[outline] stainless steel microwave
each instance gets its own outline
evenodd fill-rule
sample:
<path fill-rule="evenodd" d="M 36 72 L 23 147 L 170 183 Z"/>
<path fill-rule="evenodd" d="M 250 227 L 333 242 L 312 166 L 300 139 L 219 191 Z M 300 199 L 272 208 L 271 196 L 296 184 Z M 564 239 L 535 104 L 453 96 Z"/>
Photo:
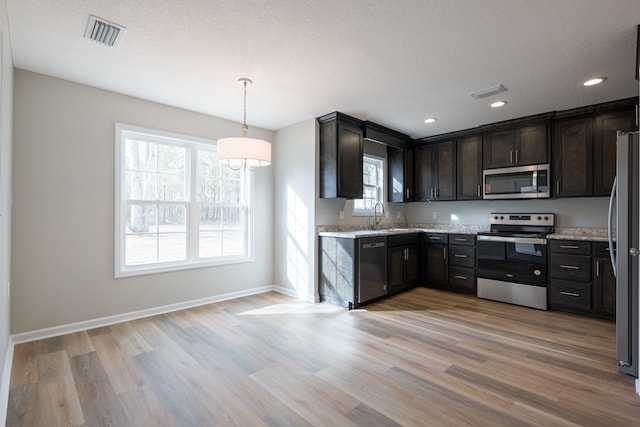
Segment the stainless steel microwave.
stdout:
<path fill-rule="evenodd" d="M 483 170 L 483 199 L 517 199 L 550 198 L 549 175 L 549 164 L 536 165 Z"/>

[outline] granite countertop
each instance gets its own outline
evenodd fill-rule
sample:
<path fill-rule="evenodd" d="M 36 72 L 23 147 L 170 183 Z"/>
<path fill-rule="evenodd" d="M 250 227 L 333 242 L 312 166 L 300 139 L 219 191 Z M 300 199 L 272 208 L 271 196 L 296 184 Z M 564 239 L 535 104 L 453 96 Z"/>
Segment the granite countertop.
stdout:
<path fill-rule="evenodd" d="M 392 225 L 374 230 L 370 229 L 364 229 L 360 227 L 338 226 L 318 226 L 318 235 L 325 237 L 350 238 L 372 237 L 416 233 L 442 233 L 465 234 L 476 234 L 481 231 L 488 231 L 489 226 L 471 225 L 424 224 L 410 224 L 406 225 Z"/>
<path fill-rule="evenodd" d="M 604 242 L 608 241 L 607 230 L 600 228 L 558 228 L 551 234 L 547 235 L 547 239 L 562 240 L 570 240 L 593 241 Z"/>
<path fill-rule="evenodd" d="M 460 234 L 475 234 L 489 230 L 488 226 L 481 225 L 439 224 L 391 224 L 375 230 L 365 228 L 356 226 L 318 226 L 318 235 L 326 237 L 349 238 L 374 237 L 403 234 L 418 233 L 437 233 Z M 551 234 L 547 235 L 547 239 L 560 240 L 575 240 L 605 242 L 608 241 L 607 230 L 600 228 L 558 228 Z"/>

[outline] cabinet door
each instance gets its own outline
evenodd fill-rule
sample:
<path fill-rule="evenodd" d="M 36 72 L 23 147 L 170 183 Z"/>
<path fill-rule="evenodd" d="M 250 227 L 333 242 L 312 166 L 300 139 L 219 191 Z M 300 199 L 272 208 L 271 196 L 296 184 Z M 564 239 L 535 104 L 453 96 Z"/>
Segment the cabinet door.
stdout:
<path fill-rule="evenodd" d="M 425 146 L 417 147 L 414 152 L 415 156 L 415 180 L 414 184 L 415 188 L 415 201 L 427 201 L 432 200 L 435 196 L 435 188 L 436 186 L 434 172 L 434 155 L 435 151 L 434 146 L 427 145 Z"/>
<path fill-rule="evenodd" d="M 407 149 L 405 152 L 405 166 L 404 171 L 405 193 L 404 202 L 410 202 L 414 201 L 415 196 L 414 181 L 414 151 L 411 149 Z"/>
<path fill-rule="evenodd" d="M 610 258 L 600 257 L 595 257 L 593 261 L 594 283 L 593 281 L 594 302 L 594 310 L 607 318 L 614 319 L 616 311 L 616 279 L 614 275 Z"/>
<path fill-rule="evenodd" d="M 407 259 L 405 265 L 405 277 L 406 285 L 409 287 L 413 286 L 418 283 L 419 279 L 420 268 L 419 263 L 419 245 L 411 245 L 407 247 Z"/>
<path fill-rule="evenodd" d="M 338 175 L 337 179 L 338 189 L 338 197 L 350 199 L 361 199 L 363 196 L 363 134 L 361 128 L 345 123 L 338 123 Z"/>
<path fill-rule="evenodd" d="M 519 128 L 515 130 L 515 139 L 514 164 L 519 165 L 525 165 L 544 164 L 548 163 L 547 146 L 547 124 L 540 124 Z"/>
<path fill-rule="evenodd" d="M 404 288 L 405 279 L 404 275 L 405 263 L 405 256 L 404 247 L 395 247 L 388 250 L 388 279 L 389 293 L 396 293 Z"/>
<path fill-rule="evenodd" d="M 592 122 L 590 117 L 571 120 L 559 121 L 554 124 L 553 165 L 555 180 L 555 196 L 560 197 L 592 196 L 593 191 L 592 166 Z"/>
<path fill-rule="evenodd" d="M 389 147 L 387 148 L 388 162 L 388 178 L 387 182 L 388 188 L 388 201 L 391 202 L 397 203 L 405 201 L 405 190 L 406 186 L 405 175 L 405 150 Z"/>
<path fill-rule="evenodd" d="M 426 286 L 431 287 L 440 288 L 446 286 L 448 277 L 447 260 L 447 245 L 426 245 Z"/>
<path fill-rule="evenodd" d="M 455 200 L 456 192 L 455 158 L 455 145 L 454 141 L 437 144 L 437 149 L 436 166 L 434 170 L 437 175 L 436 178 L 435 200 Z"/>
<path fill-rule="evenodd" d="M 476 200 L 482 198 L 481 186 L 482 184 L 482 136 L 471 136 L 457 140 L 457 160 L 456 164 L 457 182 L 457 200 Z"/>
<path fill-rule="evenodd" d="M 511 129 L 505 131 L 494 132 L 485 134 L 483 138 L 483 164 L 485 169 L 513 166 L 514 160 L 514 133 Z"/>
<path fill-rule="evenodd" d="M 594 152 L 593 163 L 594 185 L 593 192 L 595 196 L 607 196 L 610 194 L 614 178 L 616 174 L 616 149 L 617 131 L 629 132 L 636 130 L 634 110 L 626 110 L 617 112 L 597 115 L 594 119 L 593 130 L 593 148 Z"/>

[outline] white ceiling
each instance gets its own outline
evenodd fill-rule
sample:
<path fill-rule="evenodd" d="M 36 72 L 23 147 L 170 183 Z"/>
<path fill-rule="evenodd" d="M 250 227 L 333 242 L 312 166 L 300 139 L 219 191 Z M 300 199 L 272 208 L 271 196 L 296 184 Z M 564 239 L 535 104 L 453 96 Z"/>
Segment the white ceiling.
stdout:
<path fill-rule="evenodd" d="M 640 22 L 640 0 L 225 0 L 7 0 L 9 28 L 15 67 L 232 120 L 242 121 L 242 88 L 235 83 L 240 76 L 255 80 L 248 90 L 248 125 L 274 130 L 336 110 L 402 131 L 416 138 L 538 113 L 581 106 L 638 95 L 638 83 L 634 77 L 637 26 Z M 90 13 L 128 28 L 119 46 L 111 49 L 83 38 Z M 469 93 L 501 83 L 509 90 L 501 95 L 474 101 Z M 604 84 L 589 88 L 580 86 L 589 76 L 608 76 Z M 490 109 L 487 104 L 501 97 L 509 103 L 501 109 Z M 433 115 L 439 120 L 430 126 L 422 120 Z"/>

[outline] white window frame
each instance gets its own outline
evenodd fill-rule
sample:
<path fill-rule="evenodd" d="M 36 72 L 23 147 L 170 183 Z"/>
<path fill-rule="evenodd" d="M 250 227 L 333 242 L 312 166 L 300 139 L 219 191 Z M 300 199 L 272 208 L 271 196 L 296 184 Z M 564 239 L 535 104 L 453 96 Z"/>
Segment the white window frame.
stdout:
<path fill-rule="evenodd" d="M 364 165 L 368 159 L 369 160 L 375 161 L 379 166 L 380 173 L 378 178 L 377 193 L 377 201 L 383 204 L 384 207 L 386 197 L 385 196 L 386 191 L 385 180 L 386 158 L 366 153 L 363 156 L 363 175 L 365 170 Z M 370 207 L 365 206 L 364 199 L 357 199 L 353 201 L 352 216 L 370 216 L 374 214 L 374 209 L 375 203 Z M 363 177 L 363 186 L 364 184 L 364 175 Z"/>
<path fill-rule="evenodd" d="M 144 128 L 116 122 L 115 131 L 115 199 L 114 234 L 114 277 L 118 278 L 233 264 L 253 261 L 253 173 L 242 171 L 245 191 L 244 224 L 243 254 L 205 258 L 199 258 L 199 207 L 208 203 L 197 201 L 197 156 L 199 151 L 216 151 L 216 141 L 174 133 Z M 125 251 L 128 201 L 125 197 L 123 185 L 125 169 L 125 143 L 127 134 L 138 134 L 150 141 L 155 140 L 160 143 L 186 147 L 185 201 L 149 201 L 150 205 L 160 202 L 164 205 L 174 204 L 185 205 L 186 211 L 186 259 L 181 261 L 161 262 L 131 266 L 126 266 Z M 225 204 L 213 203 L 220 206 Z"/>

